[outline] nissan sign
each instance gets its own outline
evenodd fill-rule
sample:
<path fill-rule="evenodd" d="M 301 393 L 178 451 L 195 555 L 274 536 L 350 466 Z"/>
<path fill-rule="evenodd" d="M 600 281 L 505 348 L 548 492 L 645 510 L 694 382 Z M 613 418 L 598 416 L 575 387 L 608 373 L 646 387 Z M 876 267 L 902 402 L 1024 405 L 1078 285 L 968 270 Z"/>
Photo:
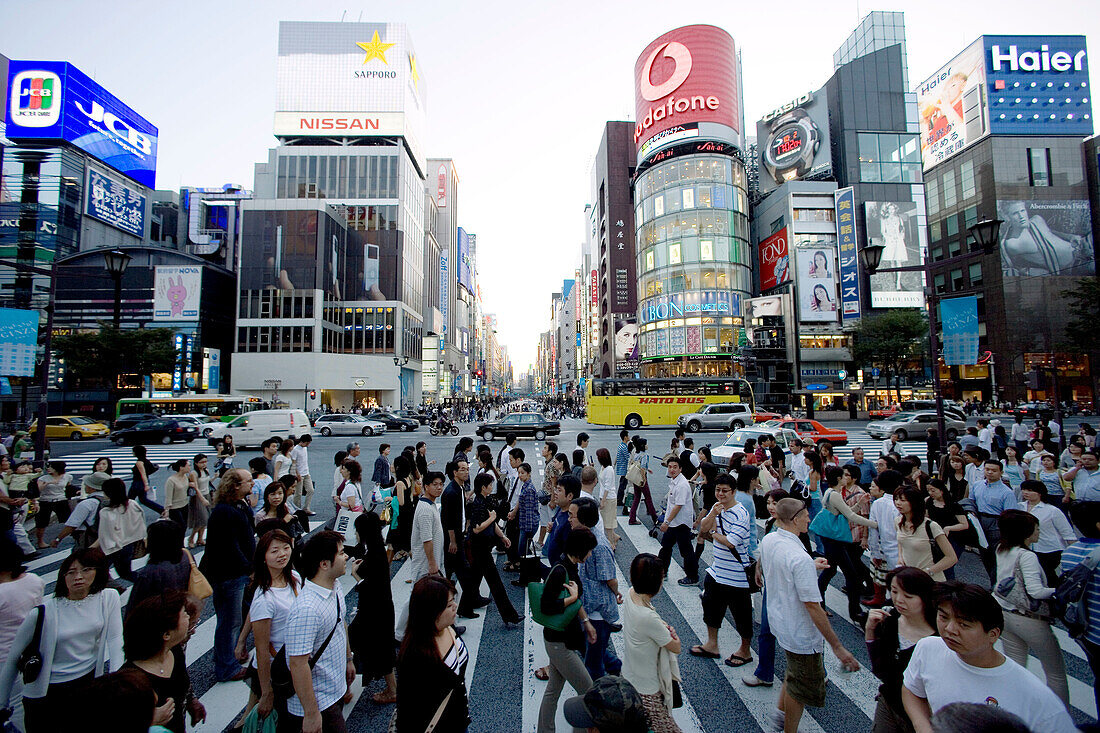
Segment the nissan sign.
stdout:
<path fill-rule="evenodd" d="M 638 58 L 635 68 L 636 125 L 634 139 L 640 159 L 687 136 L 739 143 L 740 96 L 738 67 L 733 39 L 722 29 L 707 25 L 693 25 L 669 31 L 650 43 Z M 658 144 L 646 144 L 657 137 Z"/>

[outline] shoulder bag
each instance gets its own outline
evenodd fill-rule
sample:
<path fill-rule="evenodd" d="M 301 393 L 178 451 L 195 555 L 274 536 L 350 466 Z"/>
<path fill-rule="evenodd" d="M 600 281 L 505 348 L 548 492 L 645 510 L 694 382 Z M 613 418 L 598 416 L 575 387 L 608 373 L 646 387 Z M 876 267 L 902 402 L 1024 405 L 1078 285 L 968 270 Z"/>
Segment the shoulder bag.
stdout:
<path fill-rule="evenodd" d="M 453 694 L 453 690 L 450 690 L 442 701 L 432 719 L 425 730 L 425 733 L 433 733 L 439 722 Z M 397 733 L 397 710 L 395 709 L 389 722 L 388 733 Z"/>
<path fill-rule="evenodd" d="M 22 675 L 24 685 L 29 685 L 35 682 L 42 670 L 43 662 L 40 648 L 41 644 L 41 638 L 45 612 L 44 605 L 38 605 L 36 609 L 38 613 L 32 638 L 30 642 L 20 655 L 16 665 Z"/>
<path fill-rule="evenodd" d="M 930 528 L 931 520 L 926 518 L 924 522 L 924 528 L 930 544 L 931 553 L 933 564 L 937 563 L 945 557 L 944 553 L 940 548 Z"/>
<path fill-rule="evenodd" d="M 272 689 L 277 698 L 287 700 L 295 694 L 292 677 L 289 668 L 285 645 L 276 654 L 271 663 L 270 673 Z M 325 651 L 342 619 L 339 610 L 339 600 L 336 623 L 319 649 L 308 658 L 308 666 L 312 670 Z"/>
<path fill-rule="evenodd" d="M 834 489 L 828 489 L 823 497 L 823 507 L 814 518 L 809 527 L 810 531 L 819 536 L 840 542 L 852 543 L 852 535 L 848 519 L 841 512 L 834 513 L 830 506 L 830 495 L 834 493 Z"/>
<path fill-rule="evenodd" d="M 641 486 L 644 482 L 646 473 L 639 460 L 631 459 L 627 468 L 626 477 L 629 483 L 635 486 Z"/>
<path fill-rule="evenodd" d="M 212 587 L 207 579 L 197 566 L 191 553 L 186 549 L 183 550 L 187 554 L 190 564 L 190 570 L 188 586 L 188 594 L 202 600 L 212 596 L 213 592 Z"/>
<path fill-rule="evenodd" d="M 541 602 L 545 588 L 545 582 L 532 582 L 527 585 L 527 591 L 532 619 L 538 624 L 556 631 L 563 632 L 577 616 L 582 605 L 583 605 L 580 599 L 565 608 L 561 613 L 552 615 L 544 614 L 541 608 Z M 563 588 L 561 598 L 563 599 L 568 596 L 568 590 Z"/>
<path fill-rule="evenodd" d="M 1031 552 L 1022 548 L 1015 560 L 1012 575 L 999 581 L 993 590 L 993 594 L 998 598 L 1006 602 L 1016 611 L 1026 616 L 1046 618 L 1050 616 L 1050 607 L 1046 601 L 1035 599 L 1028 595 L 1020 566 L 1020 558 L 1023 552 Z"/>
<path fill-rule="evenodd" d="M 731 542 L 729 548 L 736 560 L 741 566 L 745 574 L 749 592 L 754 593 L 761 591 L 761 586 L 757 581 L 757 577 L 758 561 L 753 557 L 748 564 L 743 561 L 735 544 Z M 718 527 L 720 532 L 729 539 L 722 523 L 721 513 L 717 516 Z M 756 530 L 754 525 L 750 527 L 750 531 Z"/>

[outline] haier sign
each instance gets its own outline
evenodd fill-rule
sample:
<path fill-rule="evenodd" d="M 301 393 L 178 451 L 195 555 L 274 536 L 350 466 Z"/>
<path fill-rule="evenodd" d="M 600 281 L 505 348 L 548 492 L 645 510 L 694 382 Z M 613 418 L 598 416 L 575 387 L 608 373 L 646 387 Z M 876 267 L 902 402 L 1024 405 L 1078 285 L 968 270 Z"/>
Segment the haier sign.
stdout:
<path fill-rule="evenodd" d="M 1089 136 L 1094 133 L 1085 36 L 983 36 L 990 130 L 993 134 Z"/>
<path fill-rule="evenodd" d="M 139 183 L 154 189 L 158 138 L 158 129 L 74 66 L 65 62 L 10 61 L 8 74 L 9 96 L 6 115 L 7 137 L 15 141 L 67 141 Z"/>

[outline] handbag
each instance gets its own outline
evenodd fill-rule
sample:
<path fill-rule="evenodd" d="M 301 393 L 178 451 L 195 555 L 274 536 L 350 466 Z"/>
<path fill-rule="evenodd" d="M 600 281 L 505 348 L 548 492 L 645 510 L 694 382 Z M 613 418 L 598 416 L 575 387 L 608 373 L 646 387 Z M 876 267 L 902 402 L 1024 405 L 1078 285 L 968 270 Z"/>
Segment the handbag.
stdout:
<path fill-rule="evenodd" d="M 425 733 L 432 733 L 438 725 L 439 721 L 449 702 L 453 694 L 452 689 L 444 698 L 432 719 L 425 730 Z M 397 733 L 397 710 L 395 709 L 390 720 L 388 728 L 388 733 Z"/>
<path fill-rule="evenodd" d="M 41 672 L 43 664 L 40 647 L 41 638 L 45 612 L 44 605 L 38 605 L 36 609 L 38 613 L 32 638 L 30 642 L 20 655 L 16 665 L 22 676 L 24 684 L 29 685 L 36 681 Z"/>
<path fill-rule="evenodd" d="M 350 546 L 357 543 L 357 538 L 354 526 L 354 520 L 360 514 L 343 507 L 341 507 L 335 519 L 334 530 L 344 536 L 346 544 Z"/>
<path fill-rule="evenodd" d="M 278 727 L 278 713 L 274 708 L 265 718 L 261 719 L 259 717 L 258 707 L 254 707 L 245 718 L 243 725 L 242 733 L 277 733 Z"/>
<path fill-rule="evenodd" d="M 836 541 L 851 543 L 852 539 L 851 531 L 848 519 L 841 513 L 834 514 L 829 508 L 829 495 L 835 490 L 829 489 L 823 498 L 823 508 L 814 518 L 809 527 L 810 531 L 819 536 Z"/>
<path fill-rule="evenodd" d="M 1007 603 L 1015 610 L 1025 615 L 1031 616 L 1050 617 L 1050 605 L 1044 600 L 1034 599 L 1027 593 L 1025 584 L 1019 564 L 1020 557 L 1025 550 L 1021 549 L 1016 558 L 1012 575 L 999 581 L 993 591 L 994 596 Z"/>
<path fill-rule="evenodd" d="M 629 483 L 635 486 L 640 486 L 644 483 L 645 477 L 645 471 L 642 467 L 640 462 L 636 460 L 631 460 L 627 468 L 626 477 Z"/>
<path fill-rule="evenodd" d="M 541 582 L 544 578 L 546 574 L 546 567 L 542 564 L 540 556 L 533 549 L 533 542 L 529 541 L 523 555 L 520 559 L 520 573 L 518 581 L 519 585 L 525 585 L 536 582 Z"/>
<path fill-rule="evenodd" d="M 742 567 L 746 577 L 749 593 L 755 593 L 761 591 L 761 586 L 757 581 L 757 575 L 758 561 L 754 558 L 747 564 L 745 564 L 736 547 L 731 543 L 730 549 L 736 560 Z M 724 536 L 726 535 L 721 519 L 721 513 L 717 517 L 719 529 Z M 750 531 L 754 531 L 755 527 L 750 527 Z"/>
<path fill-rule="evenodd" d="M 143 538 L 131 544 L 133 548 L 131 558 L 133 560 L 144 558 L 148 553 L 148 548 L 146 539 Z"/>
<path fill-rule="evenodd" d="M 184 549 L 188 556 L 191 565 L 188 584 L 188 593 L 201 601 L 213 595 L 212 587 L 207 579 L 197 566 L 193 557 L 189 551 Z"/>
<path fill-rule="evenodd" d="M 527 589 L 529 604 L 532 618 L 536 623 L 553 630 L 563 632 L 577 616 L 582 605 L 579 598 L 573 603 L 565 607 L 561 613 L 548 615 L 542 611 L 541 602 L 545 588 L 545 582 L 540 581 L 528 583 Z M 569 595 L 568 590 L 563 589 L 560 598 L 564 599 Z"/>
<path fill-rule="evenodd" d="M 945 557 L 944 553 L 940 548 L 934 537 L 933 537 L 930 525 L 931 520 L 926 518 L 924 522 L 924 528 L 930 543 L 933 564 L 937 563 Z"/>
<path fill-rule="evenodd" d="M 271 663 L 270 675 L 272 689 L 275 695 L 281 699 L 288 699 L 295 694 L 292 677 L 289 668 L 285 645 L 276 654 Z M 312 670 L 327 648 L 336 630 L 342 620 L 338 611 L 336 623 L 319 649 L 308 658 L 308 666 Z"/>

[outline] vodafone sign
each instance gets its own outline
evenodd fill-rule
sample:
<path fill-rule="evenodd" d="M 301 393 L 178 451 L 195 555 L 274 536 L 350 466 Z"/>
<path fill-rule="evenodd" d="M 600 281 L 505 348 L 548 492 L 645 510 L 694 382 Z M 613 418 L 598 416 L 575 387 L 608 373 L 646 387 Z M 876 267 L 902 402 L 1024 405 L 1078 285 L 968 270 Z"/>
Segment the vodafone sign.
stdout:
<path fill-rule="evenodd" d="M 733 39 L 722 29 L 707 25 L 694 25 L 671 30 L 650 43 L 638 58 L 635 68 L 636 125 L 634 137 L 637 151 L 645 156 L 663 146 L 688 137 L 715 139 L 733 143 L 738 143 L 740 111 L 739 77 Z"/>

